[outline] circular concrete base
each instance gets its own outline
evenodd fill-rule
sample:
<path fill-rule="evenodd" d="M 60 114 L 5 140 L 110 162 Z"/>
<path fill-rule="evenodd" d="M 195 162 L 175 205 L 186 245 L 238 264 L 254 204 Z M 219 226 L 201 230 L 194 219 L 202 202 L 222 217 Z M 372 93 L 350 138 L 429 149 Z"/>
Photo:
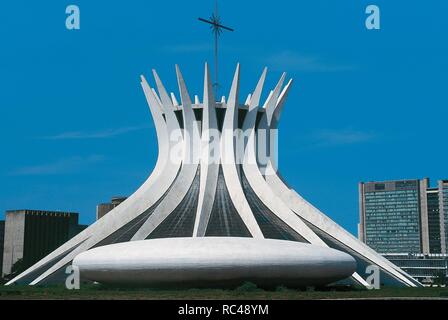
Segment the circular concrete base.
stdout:
<path fill-rule="evenodd" d="M 310 286 L 326 284 L 349 277 L 355 271 L 356 262 L 350 255 L 334 249 L 296 242 L 279 240 L 244 238 L 216 237 L 206 237 L 202 238 L 168 238 L 121 243 L 95 248 L 80 254 L 73 260 L 73 265 L 79 267 L 82 278 L 105 284 L 155 287 L 166 286 L 189 286 L 193 287 L 212 286 L 225 286 L 237 285 L 245 281 L 250 281 L 262 286 Z"/>

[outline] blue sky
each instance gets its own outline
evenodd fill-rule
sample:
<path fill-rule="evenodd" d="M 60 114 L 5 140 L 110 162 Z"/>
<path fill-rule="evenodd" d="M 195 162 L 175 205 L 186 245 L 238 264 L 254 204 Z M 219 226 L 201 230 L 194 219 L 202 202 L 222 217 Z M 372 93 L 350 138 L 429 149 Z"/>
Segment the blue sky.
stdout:
<path fill-rule="evenodd" d="M 253 88 L 263 67 L 269 67 L 267 85 L 272 88 L 283 70 L 295 80 L 280 126 L 280 169 L 289 184 L 316 206 L 355 234 L 358 221 L 358 181 L 430 177 L 433 181 L 448 177 L 446 161 L 448 52 L 446 15 L 448 2 L 441 0 L 421 1 L 337 0 L 292 1 L 243 1 L 227 0 L 220 5 L 223 21 L 237 30 L 222 37 L 221 64 L 222 93 L 227 93 L 236 62 L 242 63 L 241 100 Z M 0 159 L 0 220 L 7 209 L 29 208 L 78 211 L 82 224 L 94 221 L 96 204 L 116 195 L 129 195 L 147 178 L 155 162 L 157 149 L 154 128 L 139 82 L 139 74 L 150 76 L 150 68 L 156 68 L 169 89 L 177 92 L 174 64 L 179 64 L 192 94 L 202 94 L 203 62 L 213 60 L 210 30 L 196 20 L 198 16 L 208 17 L 214 8 L 213 1 L 44 1 L 18 1 L 3 2 L 0 14 L 0 134 L 2 155 Z M 70 4 L 79 5 L 81 12 L 81 30 L 69 32 L 65 27 L 65 7 Z M 377 4 L 381 10 L 381 30 L 369 31 L 364 27 L 367 4 Z"/>

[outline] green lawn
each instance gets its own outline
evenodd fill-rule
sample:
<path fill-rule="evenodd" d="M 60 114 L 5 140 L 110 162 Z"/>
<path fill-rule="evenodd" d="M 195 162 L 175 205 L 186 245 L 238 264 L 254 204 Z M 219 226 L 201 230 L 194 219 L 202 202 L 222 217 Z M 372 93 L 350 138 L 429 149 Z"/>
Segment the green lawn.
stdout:
<path fill-rule="evenodd" d="M 115 289 L 98 286 L 87 286 L 81 287 L 81 290 L 68 290 L 63 287 L 42 287 L 14 286 L 10 287 L 0 286 L 0 299 L 86 299 L 90 300 L 103 299 L 153 299 L 157 300 L 186 299 L 234 299 L 238 300 L 251 299 L 269 300 L 274 299 L 285 299 L 289 300 L 308 299 L 348 299 L 353 298 L 357 299 L 374 298 L 441 298 L 448 299 L 448 288 L 394 288 L 386 287 L 380 290 L 373 290 L 349 289 L 328 291 L 310 290 L 294 290 L 282 288 L 272 291 L 267 291 L 248 286 L 244 286 L 234 290 L 206 289 L 174 290 L 128 289 Z"/>

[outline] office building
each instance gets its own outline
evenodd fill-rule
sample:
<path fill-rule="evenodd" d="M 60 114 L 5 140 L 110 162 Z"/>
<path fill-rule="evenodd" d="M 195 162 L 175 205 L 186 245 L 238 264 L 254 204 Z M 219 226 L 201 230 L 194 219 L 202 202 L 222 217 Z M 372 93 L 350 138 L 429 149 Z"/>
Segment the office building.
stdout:
<path fill-rule="evenodd" d="M 425 285 L 431 285 L 445 283 L 448 276 L 448 256 L 446 251 L 447 227 L 446 223 L 447 211 L 448 180 L 442 180 L 438 181 L 437 187 L 430 187 L 429 178 L 419 180 L 404 180 L 360 183 L 359 188 L 360 210 L 359 238 L 371 247 L 381 253 L 389 260 Z"/>
<path fill-rule="evenodd" d="M 401 268 L 414 278 L 424 285 L 448 285 L 447 281 L 448 277 L 448 255 L 444 254 L 430 254 L 426 255 L 422 254 L 409 254 L 403 253 L 401 254 L 385 254 L 384 257 L 385 257 L 397 266 Z"/>
<path fill-rule="evenodd" d="M 438 254 L 442 253 L 442 247 L 441 243 L 442 241 L 441 232 L 443 231 L 441 227 L 440 207 L 439 190 L 438 188 L 429 188 L 426 193 L 427 197 L 427 201 L 426 203 L 427 207 L 428 219 L 428 226 L 429 246 L 431 254 Z"/>
<path fill-rule="evenodd" d="M 368 245 L 379 252 L 385 254 L 403 253 L 408 254 L 446 254 L 446 228 L 447 200 L 448 188 L 447 180 L 439 180 L 437 188 L 430 188 L 429 178 L 419 180 L 396 180 L 376 182 L 359 183 L 360 214 L 359 238 Z"/>
<path fill-rule="evenodd" d="M 45 211 L 37 210 L 11 210 L 6 212 L 5 217 L 5 230 L 3 252 L 2 275 L 8 275 L 16 269 L 22 271 L 32 265 L 47 254 L 87 227 L 78 225 L 78 213 L 70 212 Z"/>
<path fill-rule="evenodd" d="M 112 197 L 111 202 L 109 203 L 104 203 L 97 205 L 96 212 L 96 218 L 97 220 L 101 218 L 120 204 L 128 198 L 126 197 Z"/>
<path fill-rule="evenodd" d="M 3 255 L 4 239 L 4 235 L 5 221 L 0 221 L 0 277 L 2 276 L 3 264 Z"/>
<path fill-rule="evenodd" d="M 439 198 L 439 203 L 441 234 L 441 249 L 442 253 L 448 253 L 448 180 L 439 180 L 438 184 Z"/>
<path fill-rule="evenodd" d="M 422 210 L 422 204 L 426 202 L 426 193 L 421 194 L 421 186 L 426 184 L 426 180 L 402 180 L 400 181 L 392 181 L 360 183 L 359 187 L 360 193 L 360 230 L 361 238 L 368 245 L 375 250 L 381 253 L 422 253 L 423 241 L 428 241 L 423 234 L 420 221 L 427 219 L 423 217 L 426 211 Z"/>

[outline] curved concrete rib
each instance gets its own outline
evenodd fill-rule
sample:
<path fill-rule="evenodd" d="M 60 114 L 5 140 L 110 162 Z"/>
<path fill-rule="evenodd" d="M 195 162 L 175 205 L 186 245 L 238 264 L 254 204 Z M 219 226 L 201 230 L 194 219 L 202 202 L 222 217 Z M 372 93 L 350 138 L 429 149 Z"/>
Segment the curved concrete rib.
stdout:
<path fill-rule="evenodd" d="M 366 245 L 361 242 L 331 219 L 309 203 L 297 193 L 285 184 L 278 174 L 276 159 L 272 158 L 269 163 L 266 172 L 265 179 L 271 190 L 299 217 L 334 238 L 341 243 L 349 247 L 367 260 L 371 262 L 409 286 L 416 287 L 415 283 L 411 281 L 411 277 Z M 274 129 L 278 128 L 278 124 L 290 85 L 290 83 L 285 88 L 277 102 L 265 116 L 268 119 L 262 119 L 260 123 L 268 123 L 270 128 Z M 353 276 L 354 279 L 364 285 L 368 285 L 356 272 Z"/>
<path fill-rule="evenodd" d="M 257 160 L 260 170 L 262 174 L 266 171 L 267 163 L 270 160 L 268 154 L 272 152 L 271 147 L 270 140 L 267 138 L 270 138 L 270 134 L 269 127 L 267 123 L 259 123 L 256 129 L 258 134 L 264 129 L 265 135 L 265 154 L 261 155 L 257 154 Z M 271 90 L 269 95 L 262 109 L 266 112 L 262 113 L 261 121 L 271 117 L 265 115 L 270 112 L 277 103 L 280 93 L 281 93 L 286 76 L 286 73 L 283 73 L 274 90 Z M 259 148 L 262 142 L 257 135 L 257 147 Z M 258 158 L 263 155 L 263 159 Z"/>
<path fill-rule="evenodd" d="M 235 142 L 234 135 L 235 131 L 238 127 L 238 101 L 239 87 L 240 65 L 238 64 L 236 69 L 228 99 L 228 103 L 224 120 L 221 138 L 221 159 L 224 178 L 231 199 L 234 206 L 253 238 L 264 238 L 261 230 L 246 199 L 241 183 L 236 166 L 235 149 Z"/>
<path fill-rule="evenodd" d="M 218 126 L 216 114 L 215 99 L 213 95 L 212 80 L 211 82 L 208 64 L 205 65 L 203 106 L 202 127 L 201 156 L 200 173 L 200 187 L 198 201 L 198 205 L 193 233 L 193 237 L 201 237 L 205 236 L 206 231 L 214 203 L 218 179 L 219 169 L 219 141 L 214 140 L 219 138 Z"/>
<path fill-rule="evenodd" d="M 274 138 L 271 142 L 270 135 L 273 130 L 278 130 L 278 124 L 281 112 L 283 108 L 287 98 L 289 92 L 293 82 L 293 79 L 290 79 L 287 84 L 283 89 L 280 94 L 278 98 L 271 103 L 266 105 L 266 111 L 262 118 L 260 123 L 260 127 L 267 130 L 267 141 L 275 145 L 269 145 L 270 154 L 271 154 L 265 169 L 265 175 L 277 174 L 278 162 L 277 155 L 278 157 L 278 149 L 277 142 Z"/>
<path fill-rule="evenodd" d="M 186 87 L 185 82 L 177 65 L 176 70 L 179 88 L 181 95 L 184 130 L 183 153 L 183 160 L 181 169 L 177 177 L 165 198 L 161 201 L 155 210 L 135 234 L 130 241 L 144 240 L 158 227 L 181 202 L 187 194 L 193 182 L 197 172 L 200 154 L 199 150 L 200 142 L 200 138 L 198 126 L 193 112 L 191 100 Z M 169 99 L 168 94 L 165 98 Z M 164 95 L 161 95 L 162 100 Z"/>
<path fill-rule="evenodd" d="M 293 80 L 291 78 L 283 90 L 282 90 L 285 74 L 285 72 L 276 87 L 264 105 L 265 111 L 260 121 L 259 130 L 267 130 L 267 140 L 268 146 L 273 154 L 269 159 L 264 172 L 268 175 L 276 174 L 277 166 L 273 167 L 272 162 L 277 161 L 277 153 L 278 149 L 276 145 L 272 146 L 268 143 L 276 143 L 276 140 L 270 141 L 270 136 L 271 130 L 277 130 L 281 112 L 292 84 Z M 352 276 L 353 280 L 366 288 L 368 284 L 356 271 Z M 281 205 L 288 207 L 288 210 L 291 211 L 290 207 L 280 197 L 276 199 L 283 204 Z M 272 185 L 266 180 L 268 188 L 272 191 Z M 268 180 L 268 179 L 265 175 L 265 179 Z M 277 198 L 279 196 L 276 192 Z"/>
<path fill-rule="evenodd" d="M 159 104 L 158 100 L 144 78 L 142 78 L 142 85 L 155 125 L 159 148 L 159 153 L 155 168 L 149 177 L 145 182 L 138 190 L 119 206 L 115 208 L 105 216 L 90 226 L 85 230 L 70 240 L 42 259 L 22 273 L 7 283 L 8 285 L 16 282 L 44 266 L 65 252 L 70 248 L 77 246 L 75 250 L 71 251 L 57 263 L 38 276 L 31 284 L 38 284 L 50 275 L 64 266 L 68 263 L 79 253 L 89 249 L 131 221 L 152 206 L 168 189 L 173 182 L 180 167 L 180 163 L 166 161 L 169 157 L 169 149 L 173 146 L 169 141 L 169 131 L 179 129 L 178 123 L 172 110 Z M 162 115 L 162 108 L 166 117 L 166 121 Z"/>
<path fill-rule="evenodd" d="M 339 242 L 349 247 L 367 260 L 375 264 L 401 281 L 410 286 L 415 287 L 416 285 L 410 279 L 411 277 L 400 270 L 394 265 L 365 244 L 361 242 L 309 203 L 293 190 L 288 188 L 277 175 L 265 175 L 266 180 L 277 196 L 279 196 L 298 216 L 337 240 Z"/>
<path fill-rule="evenodd" d="M 256 132 L 255 127 L 259 104 L 261 94 L 266 75 L 267 69 L 265 69 L 259 81 L 251 99 L 248 112 L 245 119 L 243 127 L 243 132 L 249 137 L 245 149 L 245 154 L 243 164 L 243 170 L 250 185 L 259 198 L 269 210 L 281 220 L 290 226 L 296 232 L 310 243 L 326 247 L 326 244 L 281 201 L 275 196 L 273 196 L 272 192 L 263 177 L 258 167 L 256 157 L 256 147 L 255 138 Z M 283 76 L 271 97 L 278 96 L 284 77 Z"/>
<path fill-rule="evenodd" d="M 272 115 L 280 95 L 280 94 L 286 92 L 284 91 L 282 92 L 283 85 L 286 77 L 286 73 L 282 73 L 281 77 L 273 91 L 271 91 L 271 93 L 263 107 L 264 107 L 267 118 L 272 118 Z M 292 78 L 288 83 L 287 87 L 286 86 L 285 91 L 288 86 L 291 82 Z"/>
<path fill-rule="evenodd" d="M 152 175 L 150 183 L 145 183 L 143 187 L 136 192 L 128 199 L 123 203 L 97 222 L 98 228 L 90 238 L 33 281 L 31 283 L 32 285 L 37 284 L 59 269 L 63 267 L 68 263 L 78 254 L 91 248 L 111 234 L 143 213 L 156 203 L 161 198 L 171 185 L 175 179 L 180 166 L 180 161 L 169 161 L 170 157 L 170 149 L 174 148 L 175 142 L 169 139 L 169 132 L 180 130 L 177 120 L 173 112 L 169 106 L 160 105 L 160 99 L 158 99 L 144 78 L 142 78 L 142 85 L 152 112 L 154 116 L 153 120 L 157 123 L 155 128 L 163 129 L 160 133 L 160 137 L 159 144 L 168 144 L 168 149 L 161 148 L 167 152 L 160 154 L 159 160 L 164 167 L 156 176 Z M 166 118 L 166 122 L 161 113 L 162 109 Z M 100 227 L 102 223 L 104 226 Z"/>

